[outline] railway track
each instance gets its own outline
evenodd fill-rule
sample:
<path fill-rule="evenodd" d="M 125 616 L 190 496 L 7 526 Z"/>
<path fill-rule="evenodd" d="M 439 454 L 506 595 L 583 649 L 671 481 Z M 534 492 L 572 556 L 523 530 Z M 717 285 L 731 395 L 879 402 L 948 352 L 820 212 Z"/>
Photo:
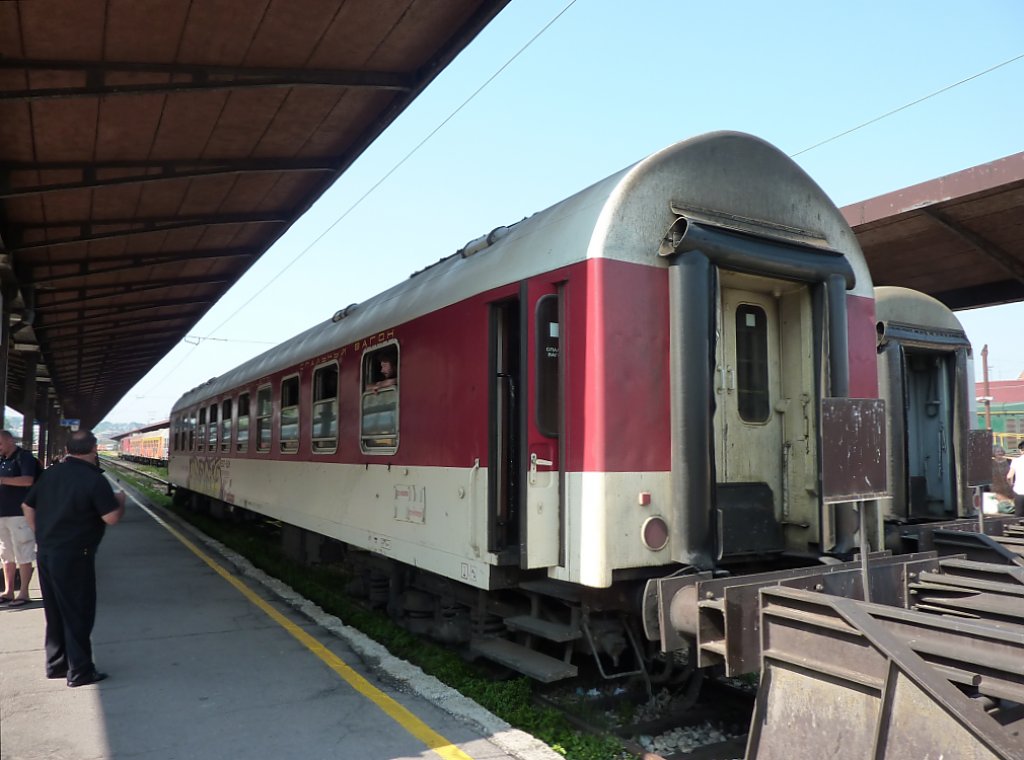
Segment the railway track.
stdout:
<path fill-rule="evenodd" d="M 153 483 L 161 485 L 166 488 L 168 493 L 171 491 L 173 484 L 169 481 L 144 470 L 137 466 L 126 463 L 120 460 L 109 457 L 102 457 L 99 464 L 111 466 L 122 471 L 127 471 L 137 476 L 144 478 Z"/>
<path fill-rule="evenodd" d="M 748 729 L 755 701 L 755 690 L 698 673 L 687 682 L 673 687 L 661 687 L 649 696 L 641 683 L 633 687 L 605 683 L 590 687 L 571 684 L 536 694 L 533 701 L 540 706 L 558 711 L 576 730 L 597 735 L 615 737 L 632 756 L 649 760 L 733 760 L 744 756 Z"/>

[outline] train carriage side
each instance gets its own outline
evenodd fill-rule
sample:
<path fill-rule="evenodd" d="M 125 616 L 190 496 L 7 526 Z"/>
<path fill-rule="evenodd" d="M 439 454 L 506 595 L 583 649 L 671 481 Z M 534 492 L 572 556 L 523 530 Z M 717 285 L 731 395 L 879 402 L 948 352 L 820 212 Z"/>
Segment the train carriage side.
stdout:
<path fill-rule="evenodd" d="M 812 556 L 834 550 L 843 530 L 821 500 L 821 402 L 827 396 L 876 396 L 874 293 L 852 232 L 825 194 L 785 155 L 755 137 L 717 132 L 673 146 L 531 218 L 497 233 L 184 396 L 173 409 L 170 478 L 183 489 L 260 513 L 480 589 L 506 586 L 536 575 L 596 588 L 692 566 L 704 568 L 783 556 Z M 395 377 L 382 375 L 383 358 L 395 364 Z"/>

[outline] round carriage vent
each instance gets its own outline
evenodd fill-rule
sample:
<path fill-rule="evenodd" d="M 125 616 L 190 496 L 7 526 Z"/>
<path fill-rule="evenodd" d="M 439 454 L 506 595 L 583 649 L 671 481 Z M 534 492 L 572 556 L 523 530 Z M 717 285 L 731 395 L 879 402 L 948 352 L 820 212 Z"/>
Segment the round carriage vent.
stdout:
<path fill-rule="evenodd" d="M 669 532 L 667 523 L 661 516 L 653 516 L 645 520 L 642 526 L 641 533 L 643 543 L 649 550 L 656 551 L 660 551 L 667 545 L 669 537 Z"/>

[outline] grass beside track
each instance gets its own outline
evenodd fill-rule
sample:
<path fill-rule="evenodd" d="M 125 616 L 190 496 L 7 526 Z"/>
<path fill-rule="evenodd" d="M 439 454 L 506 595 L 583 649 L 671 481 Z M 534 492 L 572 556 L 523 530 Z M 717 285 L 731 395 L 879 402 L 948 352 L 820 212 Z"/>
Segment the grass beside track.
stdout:
<path fill-rule="evenodd" d="M 533 683 L 525 677 L 495 682 L 492 676 L 483 675 L 453 652 L 412 634 L 398 626 L 383 613 L 366 609 L 342 591 L 349 579 L 340 569 L 329 565 L 308 566 L 292 561 L 282 554 L 278 532 L 257 523 L 230 523 L 174 506 L 170 497 L 145 480 L 117 468 L 112 474 L 146 496 L 153 503 L 171 512 L 250 561 L 255 567 L 287 584 L 301 595 L 383 645 L 395 656 L 413 663 L 514 726 L 539 738 L 569 760 L 607 760 L 630 757 L 618 740 L 578 732 L 556 709 L 536 706 L 533 701 Z M 166 480 L 166 469 L 137 466 Z"/>

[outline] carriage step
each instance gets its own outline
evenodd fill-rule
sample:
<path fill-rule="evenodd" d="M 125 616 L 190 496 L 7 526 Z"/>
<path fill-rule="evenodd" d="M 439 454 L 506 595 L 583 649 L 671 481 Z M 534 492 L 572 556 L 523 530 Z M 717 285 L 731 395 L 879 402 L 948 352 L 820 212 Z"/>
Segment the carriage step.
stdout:
<path fill-rule="evenodd" d="M 470 644 L 470 651 L 511 668 L 540 682 L 549 683 L 576 676 L 578 671 L 576 666 L 504 639 L 494 638 L 474 638 Z"/>
<path fill-rule="evenodd" d="M 523 590 L 558 599 L 571 603 L 578 603 L 582 597 L 577 587 L 565 582 L 548 579 L 538 579 L 540 580 L 523 581 L 518 586 Z"/>
<path fill-rule="evenodd" d="M 726 646 L 724 642 L 715 640 L 715 641 L 702 642 L 700 645 L 700 650 L 709 654 L 715 657 L 720 657 L 723 661 L 727 654 Z"/>
<path fill-rule="evenodd" d="M 511 629 L 535 635 L 554 642 L 567 642 L 581 638 L 582 634 L 578 627 L 574 627 L 560 623 L 546 620 L 529 615 L 507 617 L 504 622 Z"/>

